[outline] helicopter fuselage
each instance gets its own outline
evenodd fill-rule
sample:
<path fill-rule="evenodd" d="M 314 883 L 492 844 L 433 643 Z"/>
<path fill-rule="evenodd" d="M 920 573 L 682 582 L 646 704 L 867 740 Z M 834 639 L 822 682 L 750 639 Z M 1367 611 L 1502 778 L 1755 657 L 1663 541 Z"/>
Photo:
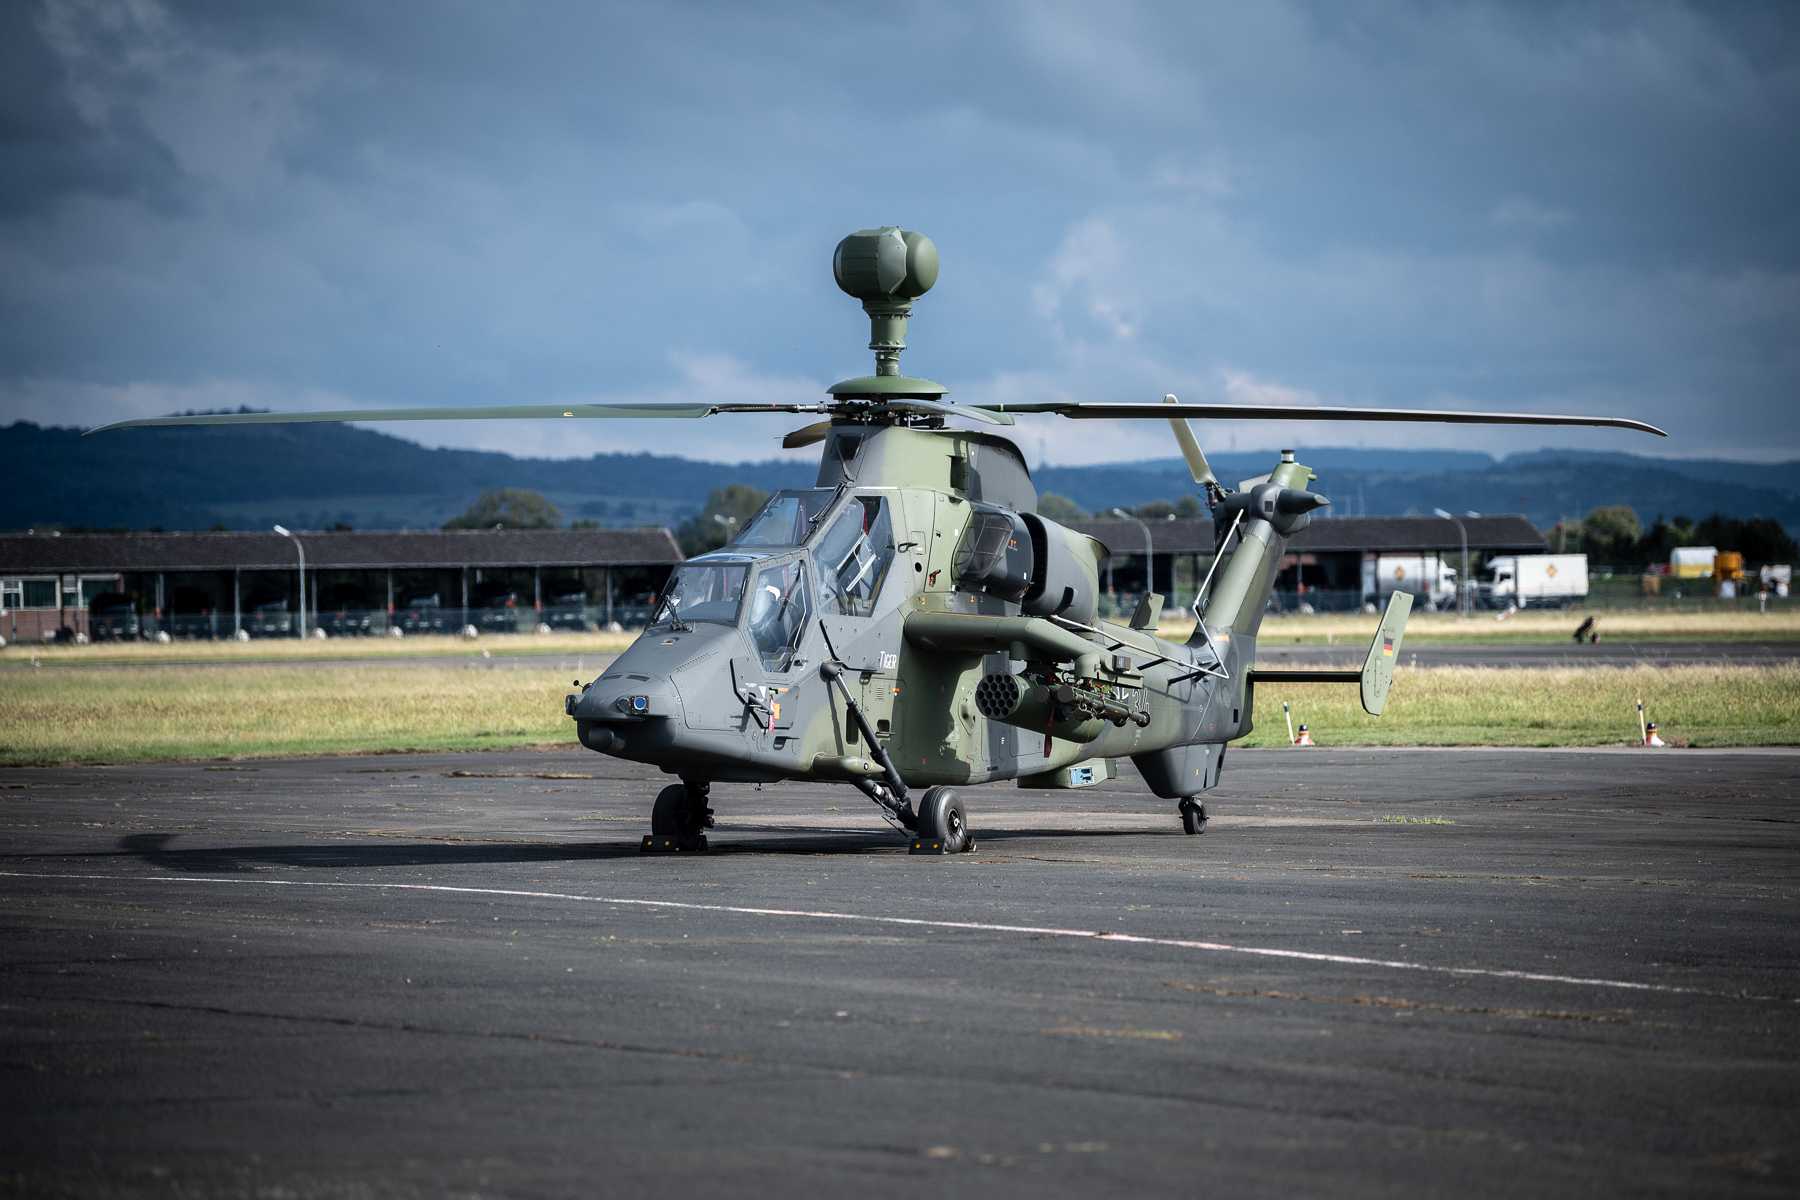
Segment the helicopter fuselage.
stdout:
<path fill-rule="evenodd" d="M 779 495 L 731 544 L 679 567 L 649 629 L 568 705 L 585 746 L 654 765 L 689 782 L 883 778 L 886 767 L 861 730 L 866 725 L 908 787 L 1015 779 L 1055 788 L 1093 777 L 1066 769 L 1091 760 L 1133 756 L 1159 794 L 1189 796 L 1216 781 L 1223 743 L 1249 731 L 1243 664 L 1253 661 L 1254 632 L 1195 647 L 1095 616 L 1102 545 L 1035 516 L 1037 494 L 1017 448 L 1002 437 L 964 430 L 841 422 L 826 436 L 817 488 Z M 1035 556 L 1020 540 L 1048 542 Z"/>

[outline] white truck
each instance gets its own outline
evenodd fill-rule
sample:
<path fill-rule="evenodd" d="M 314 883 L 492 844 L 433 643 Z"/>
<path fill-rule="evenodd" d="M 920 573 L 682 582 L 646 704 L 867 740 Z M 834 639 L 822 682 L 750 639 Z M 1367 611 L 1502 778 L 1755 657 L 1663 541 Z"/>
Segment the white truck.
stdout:
<path fill-rule="evenodd" d="M 1439 554 L 1370 554 L 1364 554 L 1362 566 L 1362 589 L 1365 602 L 1381 605 L 1396 591 L 1407 591 L 1436 608 L 1455 607 L 1457 591 L 1457 573 Z"/>
<path fill-rule="evenodd" d="M 1501 555 L 1490 559 L 1487 568 L 1493 579 L 1483 587 L 1484 599 L 1494 607 L 1563 607 L 1586 599 L 1589 589 L 1588 563 L 1586 554 Z"/>

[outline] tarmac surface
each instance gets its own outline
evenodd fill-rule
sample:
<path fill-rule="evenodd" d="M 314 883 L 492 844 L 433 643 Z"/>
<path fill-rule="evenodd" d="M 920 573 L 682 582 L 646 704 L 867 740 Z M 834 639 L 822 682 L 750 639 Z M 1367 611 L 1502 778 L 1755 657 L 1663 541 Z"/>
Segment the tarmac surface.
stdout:
<path fill-rule="evenodd" d="M 857 793 L 821 785 L 717 786 L 712 854 L 644 858 L 636 848 L 658 776 L 580 751 L 0 771 L 0 1071 L 0 1190 L 33 1195 L 984 1195 L 1782 1194 L 1800 1187 L 1800 756 L 1782 752 L 1282 750 L 1233 750 L 1206 836 L 1190 838 L 1133 775 L 1081 793 L 968 789 L 978 850 L 953 858 L 914 858 Z"/>

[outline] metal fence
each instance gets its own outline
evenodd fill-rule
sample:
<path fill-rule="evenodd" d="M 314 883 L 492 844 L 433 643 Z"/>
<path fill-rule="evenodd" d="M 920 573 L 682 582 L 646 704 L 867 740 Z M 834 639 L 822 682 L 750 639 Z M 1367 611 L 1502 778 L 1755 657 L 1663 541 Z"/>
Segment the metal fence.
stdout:
<path fill-rule="evenodd" d="M 390 613 L 384 609 L 331 609 L 306 613 L 305 634 L 330 638 L 423 635 L 460 635 L 471 627 L 480 635 L 599 632 L 610 626 L 604 605 L 557 605 L 538 610 L 527 607 L 482 608 L 440 607 L 406 608 Z M 300 616 L 281 607 L 242 612 L 235 623 L 231 612 L 174 613 L 160 617 L 123 612 L 88 614 L 86 637 L 92 642 L 172 639 L 184 641 L 289 638 L 301 637 Z M 619 628 L 642 627 L 650 617 L 649 606 L 613 603 L 610 623 Z M 46 631 L 44 640 L 54 640 L 54 631 Z"/>

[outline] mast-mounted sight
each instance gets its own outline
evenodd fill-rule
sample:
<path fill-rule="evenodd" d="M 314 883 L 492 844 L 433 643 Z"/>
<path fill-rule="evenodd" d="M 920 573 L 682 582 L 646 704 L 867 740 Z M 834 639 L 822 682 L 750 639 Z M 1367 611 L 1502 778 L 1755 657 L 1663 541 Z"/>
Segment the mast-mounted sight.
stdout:
<path fill-rule="evenodd" d="M 841 240 L 834 253 L 833 273 L 840 290 L 860 301 L 871 322 L 870 349 L 875 352 L 875 375 L 839 382 L 829 390 L 838 398 L 937 397 L 948 390 L 932 381 L 901 376 L 899 366 L 913 301 L 929 290 L 937 280 L 939 263 L 936 245 L 925 235 L 891 226 L 857 231 Z"/>

